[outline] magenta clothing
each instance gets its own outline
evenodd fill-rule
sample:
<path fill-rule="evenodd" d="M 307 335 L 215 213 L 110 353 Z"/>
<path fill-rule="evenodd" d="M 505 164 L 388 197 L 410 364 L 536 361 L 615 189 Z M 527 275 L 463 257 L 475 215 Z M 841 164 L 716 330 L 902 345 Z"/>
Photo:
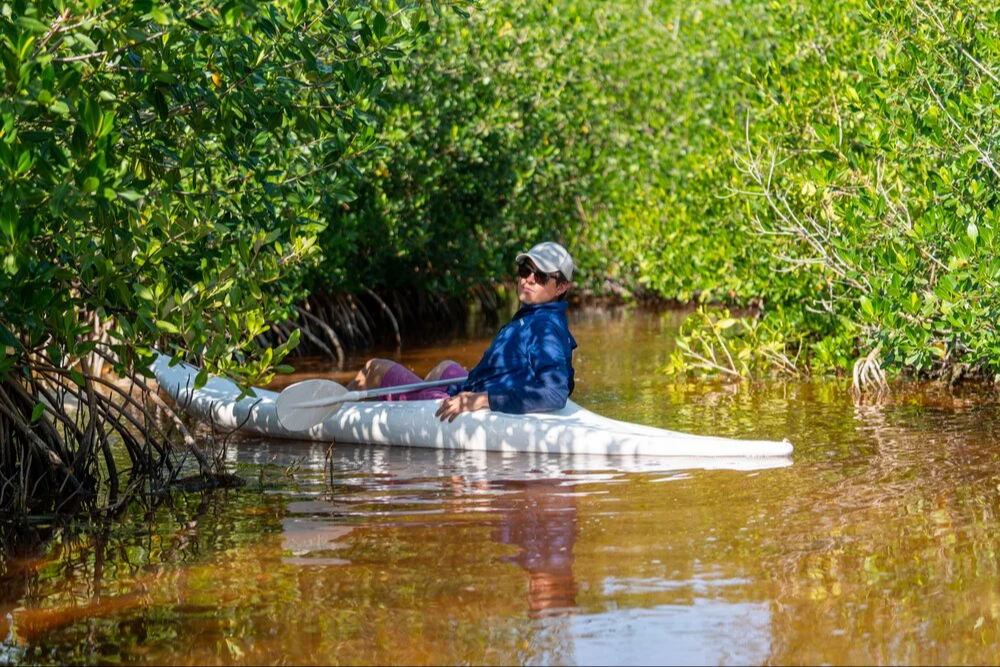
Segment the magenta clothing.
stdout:
<path fill-rule="evenodd" d="M 384 375 L 380 386 L 383 388 L 413 384 L 426 381 L 400 364 L 395 364 Z M 399 401 L 436 400 L 448 398 L 449 394 L 445 391 L 446 387 L 440 387 L 420 390 L 399 394 L 389 394 L 379 400 Z M 444 369 L 440 379 L 457 379 L 467 377 L 467 370 L 457 363 L 452 363 Z"/>

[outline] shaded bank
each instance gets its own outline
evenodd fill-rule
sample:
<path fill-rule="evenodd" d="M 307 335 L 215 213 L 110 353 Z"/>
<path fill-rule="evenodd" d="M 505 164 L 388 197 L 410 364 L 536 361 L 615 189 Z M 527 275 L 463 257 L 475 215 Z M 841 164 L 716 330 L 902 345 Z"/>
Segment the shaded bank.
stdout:
<path fill-rule="evenodd" d="M 484 283 L 471 287 L 463 296 L 429 292 L 419 288 L 376 292 L 367 288 L 359 292 L 337 291 L 333 292 L 317 291 L 297 303 L 293 308 L 294 318 L 272 325 L 270 330 L 258 336 L 258 343 L 265 347 L 285 344 L 296 330 L 300 331 L 299 342 L 291 354 L 296 357 L 326 356 L 342 367 L 347 353 L 365 348 L 409 345 L 416 341 L 437 336 L 473 335 L 487 327 L 496 326 L 501 319 L 516 309 L 516 299 L 510 286 Z"/>
<path fill-rule="evenodd" d="M 294 307 L 294 317 L 274 325 L 258 337 L 257 342 L 263 346 L 285 344 L 295 330 L 301 330 L 298 345 L 288 354 L 299 358 L 325 356 L 342 366 L 347 354 L 368 348 L 378 348 L 412 346 L 440 337 L 449 338 L 485 335 L 496 331 L 519 307 L 513 280 L 501 279 L 476 283 L 459 294 L 431 292 L 417 286 L 405 289 L 375 291 L 367 288 L 357 292 L 341 291 L 328 292 L 320 290 L 301 300 Z M 567 298 L 573 308 L 609 308 L 626 307 L 660 311 L 692 312 L 697 306 L 698 300 L 685 302 L 664 298 L 640 288 L 630 292 L 608 280 L 609 291 L 595 292 L 584 282 L 572 286 Z M 750 313 L 753 309 L 742 309 L 741 313 Z"/>

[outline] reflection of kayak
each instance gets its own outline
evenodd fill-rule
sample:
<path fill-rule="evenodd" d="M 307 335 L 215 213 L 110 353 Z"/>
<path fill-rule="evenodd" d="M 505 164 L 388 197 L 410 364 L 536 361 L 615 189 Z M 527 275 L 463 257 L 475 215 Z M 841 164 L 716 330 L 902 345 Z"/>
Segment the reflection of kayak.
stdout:
<path fill-rule="evenodd" d="M 561 411 L 542 414 L 515 415 L 486 411 L 464 413 L 450 423 L 439 421 L 434 415 L 440 401 L 378 402 L 348 402 L 324 422 L 306 431 L 288 431 L 278 421 L 275 409 L 276 392 L 255 388 L 256 396 L 236 400 L 240 392 L 234 382 L 213 376 L 200 390 L 192 390 L 198 368 L 182 363 L 169 367 L 169 358 L 160 354 L 153 366 L 160 387 L 187 413 L 222 430 L 236 429 L 269 437 L 336 442 L 451 449 L 574 454 L 704 457 L 788 457 L 794 448 L 787 442 L 753 441 L 685 434 L 609 419 L 589 411 L 570 401 Z"/>

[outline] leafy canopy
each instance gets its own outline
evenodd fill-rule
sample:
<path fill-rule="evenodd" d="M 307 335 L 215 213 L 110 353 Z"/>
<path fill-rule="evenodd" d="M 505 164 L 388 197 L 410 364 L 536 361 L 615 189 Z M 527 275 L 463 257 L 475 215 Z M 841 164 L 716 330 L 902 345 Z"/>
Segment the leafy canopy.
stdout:
<path fill-rule="evenodd" d="M 247 383 L 266 382 L 290 345 L 261 353 L 251 351 L 253 338 L 284 316 L 287 305 L 296 295 L 296 271 L 318 258 L 316 235 L 325 227 L 328 211 L 354 196 L 347 182 L 355 159 L 377 148 L 378 128 L 373 112 L 400 62 L 427 29 L 423 3 L 390 0 L 367 2 L 325 0 L 121 2 L 58 0 L 31 2 L 17 0 L 0 3 L 0 296 L 1 373 L 8 373 L 25 350 L 45 348 L 55 361 L 89 352 L 103 331 L 126 366 L 157 341 L 171 349 L 202 356 L 208 370 L 227 373 Z"/>

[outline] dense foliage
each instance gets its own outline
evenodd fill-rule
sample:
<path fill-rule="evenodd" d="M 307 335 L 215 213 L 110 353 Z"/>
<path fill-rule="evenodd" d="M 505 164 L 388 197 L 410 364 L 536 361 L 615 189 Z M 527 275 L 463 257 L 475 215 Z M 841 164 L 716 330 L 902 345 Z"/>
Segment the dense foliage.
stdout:
<path fill-rule="evenodd" d="M 55 2 L 3 4 L 4 87 L 0 165 L 5 171 L 2 212 L 4 270 L 0 276 L 6 343 L 28 349 L 47 344 L 54 355 L 79 355 L 92 314 L 108 328 L 112 349 L 126 359 L 161 334 L 217 367 L 253 382 L 266 379 L 271 364 L 239 364 L 233 359 L 285 306 L 281 289 L 266 289 L 315 252 L 314 237 L 324 224 L 324 213 L 351 197 L 346 177 L 351 160 L 376 146 L 376 130 L 371 111 L 397 62 L 426 25 L 413 6 L 398 8 L 395 3 L 157 3 L 148 0 L 125 4 Z M 5 371 L 19 357 L 5 357 Z"/>
<path fill-rule="evenodd" d="M 405 67 L 405 76 L 387 92 L 386 139 L 390 149 L 369 158 L 359 196 L 322 235 L 325 263 L 314 284 L 353 284 L 358 281 L 374 287 L 420 284 L 428 290 L 459 294 L 484 281 L 508 278 L 515 253 L 543 238 L 558 238 L 574 249 L 579 265 L 589 270 L 580 283 L 587 288 L 627 287 L 613 244 L 635 242 L 634 226 L 626 224 L 625 235 L 612 231 L 620 221 L 608 212 L 643 160 L 631 151 L 639 145 L 642 119 L 666 117 L 667 104 L 650 96 L 622 97 L 640 72 L 629 72 L 630 61 L 649 67 L 654 59 L 641 52 L 642 43 L 652 37 L 648 19 L 638 7 L 608 3 L 518 0 L 489 4 L 465 21 L 452 16 L 433 17 L 433 33 Z M 649 80 L 642 85 L 650 94 L 655 86 Z M 620 123 L 627 114 L 639 120 Z"/>
<path fill-rule="evenodd" d="M 592 292 L 644 293 L 683 301 L 729 294 L 758 295 L 769 282 L 731 269 L 755 261 L 746 240 L 740 237 L 740 203 L 726 198 L 734 171 L 732 145 L 748 107 L 760 96 L 745 76 L 750 66 L 766 67 L 774 47 L 794 20 L 775 24 L 768 3 L 673 3 L 533 2 L 517 1 L 487 6 L 466 22 L 447 17 L 435 21 L 433 38 L 416 53 L 397 86 L 390 86 L 386 137 L 391 149 L 370 158 L 359 196 L 323 236 L 326 263 L 316 283 L 349 284 L 359 276 L 370 284 L 421 283 L 431 289 L 461 292 L 472 283 L 508 276 L 514 252 L 541 238 L 558 238 L 570 245 L 582 269 L 577 286 Z"/>
<path fill-rule="evenodd" d="M 142 370 L 154 342 L 163 350 L 201 357 L 207 371 L 223 372 L 248 384 L 266 383 L 297 337 L 275 349 L 258 350 L 253 340 L 271 321 L 283 318 L 296 292 L 295 270 L 316 258 L 316 237 L 331 210 L 352 197 L 346 176 L 353 160 L 377 147 L 377 122 L 372 112 L 401 60 L 428 27 L 424 3 L 281 0 L 265 3 L 238 0 L 107 3 L 96 0 L 13 0 L 0 3 L 0 172 L 3 184 L 0 200 L 0 378 L 7 378 L 0 400 L 3 478 L 22 480 L 30 466 L 8 443 L 24 442 L 66 474 L 87 475 L 104 434 L 95 400 L 96 367 L 108 360 L 122 376 Z M 61 413 L 61 395 L 79 395 L 93 410 L 74 425 Z M 66 427 L 67 445 L 49 418 Z M 46 383 L 57 393 L 44 401 Z"/>
<path fill-rule="evenodd" d="M 748 110 L 742 136 L 733 135 L 733 196 L 745 209 L 739 223 L 741 235 L 759 256 L 768 258 L 758 266 L 737 264 L 737 275 L 767 280 L 771 271 L 782 272 L 758 292 L 778 308 L 764 308 L 773 334 L 765 338 L 790 355 L 803 349 L 802 360 L 817 370 L 845 369 L 858 357 L 857 373 L 877 365 L 925 373 L 947 372 L 953 381 L 969 368 L 991 377 L 1000 371 L 1000 351 L 994 326 L 999 303 L 994 288 L 1000 270 L 995 245 L 997 167 L 990 149 L 999 129 L 995 115 L 1000 19 L 990 4 L 975 2 L 872 2 L 802 3 L 788 17 L 772 16 L 783 37 L 772 45 L 773 56 L 764 67 L 747 70 L 758 99 Z M 730 330 L 730 342 L 744 341 L 754 324 L 746 320 Z M 704 345 L 714 335 L 704 328 L 687 342 Z"/>
<path fill-rule="evenodd" d="M 921 0 L 775 3 L 752 0 L 612 4 L 581 0 L 573 2 L 513 2 L 490 6 L 467 22 L 445 20 L 396 88 L 386 118 L 393 149 L 369 162 L 370 176 L 350 210 L 336 217 L 358 234 L 348 241 L 362 252 L 328 253 L 324 276 L 360 276 L 380 284 L 418 282 L 432 289 L 460 292 L 473 282 L 505 277 L 514 250 L 541 237 L 563 238 L 578 256 L 582 289 L 755 308 L 752 319 L 709 313 L 691 319 L 671 371 L 686 372 L 699 364 L 692 354 L 742 355 L 748 363 L 726 364 L 727 374 L 849 371 L 859 358 L 861 377 L 881 381 L 880 367 L 959 376 L 969 368 L 991 376 L 1000 370 L 1000 350 L 993 326 L 995 310 L 994 188 L 999 170 L 990 149 L 994 140 L 1000 20 L 988 3 L 966 0 L 932 3 Z M 343 249 L 327 231 L 322 244 Z"/>

